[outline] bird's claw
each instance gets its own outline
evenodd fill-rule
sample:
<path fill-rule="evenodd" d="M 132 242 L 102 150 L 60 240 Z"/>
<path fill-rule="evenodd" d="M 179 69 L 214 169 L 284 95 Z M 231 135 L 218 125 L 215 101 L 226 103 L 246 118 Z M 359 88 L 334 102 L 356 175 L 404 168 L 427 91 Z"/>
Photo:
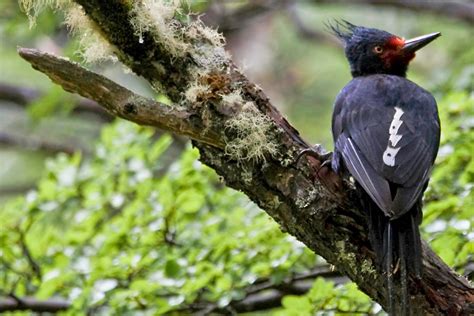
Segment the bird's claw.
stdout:
<path fill-rule="evenodd" d="M 320 168 L 326 167 L 330 167 L 332 163 L 332 159 L 333 153 L 331 152 L 327 152 L 329 153 L 326 153 L 322 156 L 323 160 L 322 164 L 321 164 Z"/>
<path fill-rule="evenodd" d="M 320 161 L 321 161 L 321 166 L 317 169 L 320 169 L 325 166 L 331 165 L 331 161 L 333 153 L 331 152 L 322 152 L 324 151 L 323 147 L 319 144 L 316 144 L 315 146 L 307 148 L 301 151 L 298 155 L 296 159 L 297 164 L 303 155 L 308 155 L 315 158 Z"/>

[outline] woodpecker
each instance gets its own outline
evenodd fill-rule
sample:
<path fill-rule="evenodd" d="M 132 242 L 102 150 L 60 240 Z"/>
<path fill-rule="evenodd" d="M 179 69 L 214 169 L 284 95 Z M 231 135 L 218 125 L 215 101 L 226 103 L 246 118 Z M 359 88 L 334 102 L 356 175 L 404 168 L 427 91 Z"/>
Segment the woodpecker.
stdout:
<path fill-rule="evenodd" d="M 336 98 L 332 120 L 332 130 L 335 149 L 331 161 L 332 170 L 340 174 L 351 174 L 368 217 L 369 237 L 379 265 L 386 275 L 390 314 L 410 314 L 408 285 L 409 277 L 420 278 L 422 273 L 422 254 L 419 228 L 422 218 L 422 196 L 427 186 L 432 168 L 438 151 L 440 136 L 440 125 L 436 101 L 430 93 L 406 78 L 408 66 L 415 56 L 415 52 L 441 35 L 434 33 L 407 40 L 382 30 L 358 26 L 346 21 L 340 21 L 328 26 L 343 43 L 353 79 L 343 88 Z M 400 286 L 401 302 L 397 305 L 394 296 L 394 276 Z"/>

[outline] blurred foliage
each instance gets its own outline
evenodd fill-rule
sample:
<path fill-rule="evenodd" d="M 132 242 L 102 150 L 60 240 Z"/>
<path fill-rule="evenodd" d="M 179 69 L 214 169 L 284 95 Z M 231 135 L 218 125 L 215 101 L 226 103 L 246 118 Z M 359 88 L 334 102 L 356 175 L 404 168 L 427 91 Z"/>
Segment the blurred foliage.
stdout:
<path fill-rule="evenodd" d="M 123 122 L 104 129 L 93 160 L 85 161 L 78 155 L 71 157 L 61 156 L 49 161 L 46 174 L 38 184 L 38 189 L 30 192 L 26 197 L 8 203 L 0 212 L 1 270 L 4 276 L 0 281 L 2 291 L 13 291 L 17 296 L 32 295 L 45 299 L 57 295 L 73 300 L 74 307 L 69 314 L 76 315 L 92 310 L 96 314 L 123 314 L 140 310 L 147 313 L 160 314 L 175 310 L 192 310 L 191 304 L 216 304 L 224 309 L 231 301 L 246 297 L 246 288 L 258 280 L 268 279 L 277 285 L 294 273 L 307 271 L 318 262 L 316 256 L 298 241 L 280 231 L 277 224 L 243 195 L 223 186 L 212 171 L 196 161 L 197 151 L 188 148 L 161 178 L 152 176 L 161 172 L 160 158 L 171 143 L 171 137 L 165 136 L 157 141 L 152 140 L 153 131 Z M 34 265 L 24 254 L 25 245 L 34 259 Z"/>
<path fill-rule="evenodd" d="M 288 295 L 283 298 L 282 303 L 283 308 L 279 311 L 275 311 L 274 315 L 281 316 L 297 316 L 321 314 L 373 314 L 376 310 L 380 311 L 380 308 L 374 309 L 374 305 L 369 297 L 360 291 L 354 283 L 347 283 L 336 287 L 333 283 L 322 278 L 317 278 L 309 292 L 305 295 L 300 296 Z"/>
<path fill-rule="evenodd" d="M 74 105 L 75 100 L 72 95 L 67 93 L 59 86 L 54 86 L 49 89 L 47 93 L 39 98 L 28 106 L 27 111 L 30 117 L 34 120 L 39 120 L 51 116 L 55 113 L 64 113 L 66 114 L 74 108 L 75 104 Z"/>
<path fill-rule="evenodd" d="M 469 261 L 474 261 L 474 128 L 474 94 L 465 92 L 451 92 L 444 96 L 440 104 L 440 117 L 442 124 L 442 137 L 437 164 L 432 175 L 429 188 L 425 196 L 426 205 L 424 209 L 424 226 L 429 233 L 424 235 L 429 238 L 434 249 L 448 265 L 453 265 L 463 272 L 462 268 L 466 266 Z"/>

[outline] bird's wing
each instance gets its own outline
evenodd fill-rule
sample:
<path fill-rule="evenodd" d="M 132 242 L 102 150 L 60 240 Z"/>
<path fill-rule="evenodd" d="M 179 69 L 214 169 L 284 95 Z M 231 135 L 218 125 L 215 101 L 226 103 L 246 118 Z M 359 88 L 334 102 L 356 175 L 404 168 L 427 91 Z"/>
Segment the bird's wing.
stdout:
<path fill-rule="evenodd" d="M 390 210 L 392 202 L 390 196 L 390 190 L 388 182 L 376 172 L 359 148 L 353 141 L 351 138 L 341 134 L 336 143 L 336 150 L 341 153 L 345 164 L 351 175 L 357 180 L 372 199 L 389 217 L 391 215 L 385 210 Z"/>
<path fill-rule="evenodd" d="M 358 85 L 350 91 L 345 91 L 346 97 L 340 99 L 344 103 L 339 106 L 339 113 L 335 112 L 334 122 L 339 121 L 340 134 L 336 136 L 336 151 L 340 152 L 347 168 L 351 174 L 384 212 L 391 218 L 396 218 L 407 212 L 421 196 L 429 177 L 439 144 L 439 122 L 437 118 L 436 104 L 433 98 L 425 91 L 409 81 L 402 79 L 409 83 L 406 87 L 397 81 L 394 85 L 385 84 L 376 86 L 366 91 L 367 86 L 374 83 Z"/>

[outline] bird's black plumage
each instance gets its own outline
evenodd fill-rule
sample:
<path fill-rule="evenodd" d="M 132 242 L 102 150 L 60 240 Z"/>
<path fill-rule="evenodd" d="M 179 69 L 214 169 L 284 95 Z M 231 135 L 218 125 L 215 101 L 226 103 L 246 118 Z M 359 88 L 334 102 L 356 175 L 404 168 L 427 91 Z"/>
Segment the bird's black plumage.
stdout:
<path fill-rule="evenodd" d="M 342 90 L 336 98 L 332 122 L 332 130 L 335 147 L 331 166 L 338 173 L 349 173 L 354 179 L 364 207 L 367 212 L 370 239 L 380 266 L 387 275 L 388 288 L 391 313 L 397 314 L 393 294 L 393 275 L 399 269 L 403 308 L 398 310 L 402 314 L 409 314 L 407 304 L 409 299 L 407 282 L 410 274 L 418 278 L 421 273 L 421 244 L 419 231 L 422 215 L 422 195 L 427 186 L 431 170 L 438 151 L 440 135 L 440 126 L 436 102 L 432 95 L 427 91 L 405 78 L 408 64 L 414 57 L 414 51 L 422 47 L 440 34 L 433 34 L 410 41 L 406 41 L 392 34 L 380 30 L 356 26 L 348 22 L 343 22 L 331 27 L 334 32 L 345 43 L 345 52 L 350 64 L 353 78 Z"/>
<path fill-rule="evenodd" d="M 398 76 L 377 74 L 368 76 L 356 77 L 342 90 L 336 99 L 332 125 L 333 136 L 335 145 L 335 154 L 343 159 L 333 159 L 333 167 L 336 171 L 342 168 L 337 164 L 343 161 L 351 174 L 370 196 L 387 217 L 395 219 L 406 213 L 419 198 L 428 179 L 438 149 L 440 128 L 436 102 L 428 92 L 407 79 Z M 395 147 L 390 139 L 390 128 L 398 110 L 400 117 L 397 121 L 399 125 L 395 135 L 399 136 Z M 393 166 L 387 164 L 383 157 L 388 148 L 394 148 Z"/>

